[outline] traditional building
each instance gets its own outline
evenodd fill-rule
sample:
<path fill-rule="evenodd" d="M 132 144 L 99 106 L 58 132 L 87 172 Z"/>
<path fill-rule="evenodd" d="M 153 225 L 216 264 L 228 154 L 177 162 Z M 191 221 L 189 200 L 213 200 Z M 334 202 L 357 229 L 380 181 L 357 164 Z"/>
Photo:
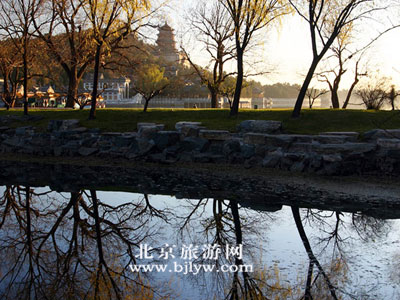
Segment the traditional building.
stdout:
<path fill-rule="evenodd" d="M 164 67 L 166 75 L 176 75 L 178 65 L 189 66 L 188 62 L 185 57 L 183 53 L 177 50 L 174 31 L 170 25 L 166 22 L 163 26 L 159 27 L 159 31 L 155 50 L 153 54 L 160 59 L 163 63 L 162 67 Z"/>
<path fill-rule="evenodd" d="M 105 78 L 104 74 L 100 74 L 98 84 L 98 94 L 101 95 L 104 100 L 110 102 L 114 101 L 118 101 L 129 98 L 130 79 L 125 77 L 113 78 Z M 93 74 L 88 74 L 83 81 L 83 88 L 85 93 L 91 93 L 93 89 Z"/>

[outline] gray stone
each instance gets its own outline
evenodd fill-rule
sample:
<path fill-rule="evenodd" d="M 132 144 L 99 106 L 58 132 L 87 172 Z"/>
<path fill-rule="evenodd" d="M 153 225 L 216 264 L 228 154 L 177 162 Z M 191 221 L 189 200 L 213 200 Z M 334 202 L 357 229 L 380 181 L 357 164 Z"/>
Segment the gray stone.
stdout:
<path fill-rule="evenodd" d="M 240 152 L 242 153 L 243 157 L 247 159 L 255 155 L 255 146 L 253 145 L 244 144 L 240 146 Z"/>
<path fill-rule="evenodd" d="M 156 135 L 159 130 L 160 132 L 160 128 L 155 125 L 153 126 L 143 126 L 139 128 L 138 134 L 140 138 L 153 139 Z"/>
<path fill-rule="evenodd" d="M 22 135 L 33 134 L 34 132 L 34 128 L 31 126 L 27 126 L 23 127 L 19 127 L 15 129 L 15 134 L 18 135 Z"/>
<path fill-rule="evenodd" d="M 376 145 L 368 143 L 346 143 L 344 144 L 313 144 L 313 151 L 323 154 L 327 154 L 348 153 L 365 153 L 376 150 Z"/>
<path fill-rule="evenodd" d="M 229 131 L 219 130 L 200 130 L 199 135 L 199 137 L 204 138 L 210 140 L 224 141 L 229 139 L 231 138 L 231 134 Z"/>
<path fill-rule="evenodd" d="M 9 138 L 3 141 L 2 144 L 13 147 L 19 147 L 23 142 L 17 137 L 13 137 Z"/>
<path fill-rule="evenodd" d="M 310 143 L 300 143 L 296 142 L 296 143 L 291 144 L 288 151 L 293 152 L 308 153 L 312 151 L 312 144 Z"/>
<path fill-rule="evenodd" d="M 354 139 L 354 137 L 353 136 L 341 135 L 318 135 L 313 137 L 313 140 L 322 144 L 340 144 L 348 142 L 354 142 L 358 139 Z"/>
<path fill-rule="evenodd" d="M 325 154 L 327 155 L 322 155 L 322 160 L 325 162 L 333 163 L 334 162 L 341 162 L 342 160 L 342 156 L 339 154 Z"/>
<path fill-rule="evenodd" d="M 275 133 L 280 133 L 282 129 L 282 124 L 280 121 L 262 120 L 245 120 L 247 121 L 242 121 L 238 126 L 238 131 L 242 133 L 250 133 L 248 132 L 257 133 L 264 133 L 268 134 Z"/>
<path fill-rule="evenodd" d="M 358 132 L 322 132 L 318 135 L 327 135 L 340 136 L 344 136 L 351 137 L 351 141 L 354 142 L 356 142 L 358 139 L 360 135 Z"/>
<path fill-rule="evenodd" d="M 81 147 L 78 152 L 81 156 L 85 156 L 86 157 L 91 155 L 99 151 L 97 150 L 99 149 L 86 147 Z"/>
<path fill-rule="evenodd" d="M 139 152 L 140 155 L 144 155 L 147 154 L 153 150 L 155 146 L 155 142 L 153 140 L 149 140 L 144 138 L 138 138 L 137 140 L 138 144 L 138 148 Z"/>
<path fill-rule="evenodd" d="M 79 120 L 75 119 L 68 119 L 66 120 L 50 120 L 48 124 L 48 129 L 50 132 L 55 131 L 63 131 L 68 130 L 79 127 Z"/>
<path fill-rule="evenodd" d="M 378 138 L 376 141 L 376 143 L 379 147 L 389 149 L 400 149 L 400 139 L 384 138 Z"/>
<path fill-rule="evenodd" d="M 283 153 L 281 150 L 277 150 L 272 152 L 267 153 L 262 162 L 262 166 L 268 168 L 273 168 L 277 167 L 280 163 L 281 159 L 282 159 L 284 154 Z"/>
<path fill-rule="evenodd" d="M 202 152 L 206 150 L 207 149 L 209 145 L 209 141 L 206 139 L 198 137 L 187 137 L 181 142 L 183 150 L 186 151 L 198 151 Z"/>
<path fill-rule="evenodd" d="M 196 122 L 184 121 L 180 121 L 175 124 L 175 129 L 180 132 L 181 132 L 184 127 L 199 127 L 203 124 L 200 122 Z"/>
<path fill-rule="evenodd" d="M 400 129 L 390 129 L 386 130 L 380 129 L 375 129 L 364 133 L 363 135 L 363 139 L 368 141 L 372 140 L 376 140 L 380 138 L 393 138 L 400 139 Z"/>
<path fill-rule="evenodd" d="M 174 131 L 158 131 L 153 139 L 157 148 L 160 150 L 162 150 L 179 142 L 180 138 L 180 136 L 178 132 Z"/>
<path fill-rule="evenodd" d="M 233 153 L 242 151 L 241 150 L 240 143 L 238 140 L 228 140 L 223 143 L 223 148 L 222 153 L 227 156 L 228 156 Z"/>
<path fill-rule="evenodd" d="M 259 145 L 264 145 L 267 134 L 252 133 L 248 133 L 244 135 L 244 141 L 246 144 Z"/>
<path fill-rule="evenodd" d="M 181 133 L 181 137 L 183 138 L 188 137 L 198 137 L 199 135 L 200 127 L 196 126 L 188 125 L 186 126 L 182 126 L 179 131 Z"/>

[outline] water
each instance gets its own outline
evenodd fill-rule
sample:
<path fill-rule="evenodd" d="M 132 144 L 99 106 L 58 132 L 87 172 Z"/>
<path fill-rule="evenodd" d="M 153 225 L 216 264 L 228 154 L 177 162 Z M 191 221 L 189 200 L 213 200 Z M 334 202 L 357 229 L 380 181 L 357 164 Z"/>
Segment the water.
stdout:
<path fill-rule="evenodd" d="M 238 299 L 271 299 L 300 299 L 309 293 L 315 299 L 399 299 L 400 220 L 391 217 L 397 214 L 392 210 L 390 218 L 375 212 L 379 219 L 357 211 L 339 212 L 336 202 L 333 209 L 308 208 L 287 205 L 279 206 L 258 203 L 254 205 L 224 198 L 178 199 L 172 196 L 134 193 L 113 187 L 105 191 L 100 188 L 57 192 L 48 187 L 31 187 L 8 185 L 0 188 L 0 258 L 2 262 L 0 269 L 0 294 L 2 299 L 27 299 L 29 294 L 33 299 L 118 299 L 228 299 L 237 295 Z M 236 251 L 237 256 L 226 251 Z"/>

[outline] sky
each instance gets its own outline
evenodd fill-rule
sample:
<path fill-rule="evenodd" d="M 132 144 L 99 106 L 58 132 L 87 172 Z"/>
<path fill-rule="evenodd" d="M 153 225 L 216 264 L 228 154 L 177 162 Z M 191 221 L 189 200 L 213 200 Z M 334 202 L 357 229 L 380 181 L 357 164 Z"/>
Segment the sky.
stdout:
<path fill-rule="evenodd" d="M 256 68 L 269 73 L 253 78 L 264 84 L 271 84 L 277 82 L 302 83 L 312 59 L 310 36 L 307 23 L 301 19 L 297 14 L 286 18 L 281 26 L 264 32 L 257 37 L 257 50 L 253 51 L 248 59 L 250 61 L 256 57 L 261 62 Z M 363 68 L 367 68 L 370 74 L 379 70 L 379 74 L 386 77 L 400 89 L 400 29 L 395 29 L 384 35 L 370 47 L 364 56 Z M 208 60 L 199 43 L 194 43 L 194 37 L 188 33 L 188 25 L 183 16 L 195 7 L 196 0 L 171 0 L 164 17 L 174 29 L 176 34 L 177 45 L 184 45 L 195 62 L 200 65 L 205 66 Z M 359 33 L 354 39 L 355 47 L 360 48 L 386 26 L 386 15 L 381 15 L 375 20 L 365 20 L 358 29 Z M 352 63 L 343 79 L 341 88 L 348 88 L 353 80 Z M 400 16 L 400 9 L 392 7 L 387 12 L 396 16 L 396 11 Z M 314 81 L 314 85 L 318 87 L 325 87 L 326 83 Z"/>

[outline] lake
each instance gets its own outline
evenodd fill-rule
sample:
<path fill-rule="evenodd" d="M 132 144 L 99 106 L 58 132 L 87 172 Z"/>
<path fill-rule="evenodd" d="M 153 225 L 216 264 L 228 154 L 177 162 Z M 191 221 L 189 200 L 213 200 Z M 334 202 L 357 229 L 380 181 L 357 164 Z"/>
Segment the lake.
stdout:
<path fill-rule="evenodd" d="M 29 171 L 13 170 L 8 166 L 2 174 L 8 174 L 8 179 L 1 178 L 0 199 L 0 299 L 143 299 L 400 299 L 400 205 L 396 198 L 397 188 L 390 189 L 382 184 L 371 186 L 369 192 L 358 183 L 336 184 L 329 178 L 330 185 L 317 189 L 312 180 L 301 184 L 294 190 L 264 190 L 264 197 L 258 193 L 261 189 L 254 178 L 235 188 L 231 184 L 227 190 L 225 183 L 193 176 L 184 184 L 171 185 L 172 179 L 165 179 L 151 171 L 131 180 L 141 184 L 111 184 L 123 178 L 122 172 L 107 176 L 111 182 L 103 182 L 98 175 L 99 186 L 87 182 L 89 172 L 68 173 L 59 166 L 54 168 L 65 175 L 64 182 L 53 173 L 42 168 L 29 167 Z M 143 178 L 157 180 L 156 188 L 143 184 Z M 49 179 L 38 184 L 39 172 Z M 17 176 L 18 172 L 32 175 L 27 177 Z M 312 191 L 308 196 L 304 194 L 305 189 Z M 194 186 L 188 186 L 191 178 Z M 194 194 L 186 191 L 196 189 Z"/>

